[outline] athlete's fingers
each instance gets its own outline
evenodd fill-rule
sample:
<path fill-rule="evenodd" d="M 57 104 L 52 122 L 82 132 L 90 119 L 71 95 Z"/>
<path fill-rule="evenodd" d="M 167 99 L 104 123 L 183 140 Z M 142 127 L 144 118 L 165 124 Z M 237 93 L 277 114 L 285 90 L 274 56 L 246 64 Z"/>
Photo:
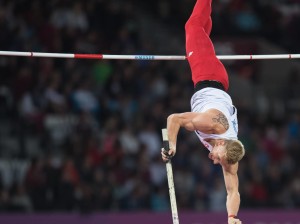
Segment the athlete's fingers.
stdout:
<path fill-rule="evenodd" d="M 168 161 L 171 159 L 173 152 L 172 150 L 170 153 L 170 150 L 168 151 L 163 148 L 161 149 L 161 153 L 163 161 L 167 162 Z"/>
<path fill-rule="evenodd" d="M 242 223 L 239 219 L 231 217 L 231 218 L 228 219 L 228 224 L 242 224 Z"/>

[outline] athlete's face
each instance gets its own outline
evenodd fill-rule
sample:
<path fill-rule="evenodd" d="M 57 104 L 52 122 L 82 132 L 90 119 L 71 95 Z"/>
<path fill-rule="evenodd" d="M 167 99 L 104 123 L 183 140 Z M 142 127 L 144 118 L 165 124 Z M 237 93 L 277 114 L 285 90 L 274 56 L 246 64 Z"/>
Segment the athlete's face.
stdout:
<path fill-rule="evenodd" d="M 222 165 L 226 163 L 225 154 L 226 156 L 226 150 L 225 146 L 224 141 L 219 141 L 217 142 L 216 142 L 213 148 L 209 154 L 208 157 L 212 160 L 214 164 L 218 164 Z"/>

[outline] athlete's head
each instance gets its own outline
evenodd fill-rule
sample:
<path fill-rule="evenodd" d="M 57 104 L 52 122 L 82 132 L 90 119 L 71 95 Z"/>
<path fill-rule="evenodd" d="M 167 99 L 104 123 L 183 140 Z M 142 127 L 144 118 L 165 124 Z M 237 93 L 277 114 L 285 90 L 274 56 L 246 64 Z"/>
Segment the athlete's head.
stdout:
<path fill-rule="evenodd" d="M 209 159 L 213 160 L 214 164 L 222 164 L 220 165 L 227 164 L 234 164 L 241 160 L 245 154 L 245 150 L 243 144 L 238 140 L 227 140 L 217 139 L 219 140 L 215 140 L 215 144 L 214 144 L 213 148 L 209 154 Z"/>

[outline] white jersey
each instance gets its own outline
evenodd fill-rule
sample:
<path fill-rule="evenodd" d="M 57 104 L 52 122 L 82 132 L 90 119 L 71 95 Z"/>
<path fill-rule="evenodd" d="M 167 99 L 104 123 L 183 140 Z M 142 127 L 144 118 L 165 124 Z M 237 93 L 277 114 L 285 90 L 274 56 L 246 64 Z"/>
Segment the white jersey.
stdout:
<path fill-rule="evenodd" d="M 236 108 L 233 106 L 231 98 L 226 92 L 215 88 L 208 87 L 200 90 L 195 93 L 194 94 L 191 99 L 191 112 L 204 112 L 210 109 L 216 109 L 223 113 L 227 119 L 229 124 L 229 129 L 225 133 L 221 134 L 208 134 L 201 132 L 197 130 L 195 132 L 198 137 L 205 147 L 210 151 L 214 148 L 206 141 L 203 139 L 230 139 L 237 140 L 238 129 L 237 112 Z"/>

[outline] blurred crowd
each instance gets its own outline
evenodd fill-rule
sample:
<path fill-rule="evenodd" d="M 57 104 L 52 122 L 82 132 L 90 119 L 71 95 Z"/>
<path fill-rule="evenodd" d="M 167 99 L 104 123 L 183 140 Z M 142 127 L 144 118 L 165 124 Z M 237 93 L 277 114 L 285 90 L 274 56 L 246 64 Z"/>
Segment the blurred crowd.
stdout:
<path fill-rule="evenodd" d="M 276 43 L 281 45 L 295 53 L 299 51 L 299 41 L 300 33 L 298 28 L 300 21 L 300 4 L 299 0 L 275 0 L 271 1 L 259 0 L 244 1 L 238 0 L 213 0 L 213 10 L 212 14 L 213 24 L 213 30 L 212 35 L 238 37 L 253 37 L 258 35 L 269 39 Z M 195 2 L 194 0 L 155 1 L 145 0 L 144 5 L 147 9 L 153 13 L 154 17 L 158 18 L 168 24 L 169 28 L 175 28 L 178 32 L 178 28 L 182 27 L 190 14 Z"/>
<path fill-rule="evenodd" d="M 162 143 L 161 129 L 165 127 L 168 114 L 190 110 L 189 101 L 193 91 L 189 68 L 185 62 L 159 61 L 95 61 L 68 59 L 0 57 L 0 155 L 0 212 L 80 211 L 84 212 L 103 211 L 138 211 L 142 210 L 169 211 L 169 198 L 165 164 L 161 161 L 160 152 Z M 87 1 L 53 0 L 46 1 L 4 0 L 0 2 L 0 50 L 79 53 L 144 54 L 156 54 L 150 40 L 140 40 L 139 21 L 136 11 L 139 4 L 134 1 L 113 1 L 91 0 Z M 240 178 L 241 208 L 272 207 L 295 208 L 300 206 L 300 170 L 297 164 L 300 153 L 300 112 L 288 109 L 284 116 L 276 117 L 260 114 L 253 105 L 248 105 L 245 100 L 235 102 L 239 112 L 239 136 L 246 149 L 246 156 L 240 164 L 239 174 Z M 178 207 L 182 210 L 211 211 L 224 211 L 226 197 L 221 168 L 212 164 L 207 157 L 208 152 L 200 143 L 195 134 L 181 130 L 178 139 L 177 153 L 173 160 L 173 166 Z M 245 33 L 256 35 L 262 30 L 279 44 L 299 50 L 299 30 L 290 28 L 294 23 L 299 25 L 299 2 L 295 0 L 266 2 L 262 1 L 221 1 L 214 1 L 216 24 L 214 34 L 223 35 Z M 178 1 L 153 1 L 149 12 L 159 6 L 159 18 L 172 28 L 171 20 L 176 19 L 182 28 L 183 18 L 189 13 L 183 4 L 191 5 L 194 1 Z M 299 72 L 295 71 L 283 97 L 300 100 L 299 83 Z M 247 82 L 254 82 L 253 77 L 242 76 Z M 147 6 L 148 2 L 144 0 L 141 7 Z M 239 77 L 239 70 L 233 73 Z M 282 34 L 277 39 L 276 33 Z M 234 92 L 234 87 L 229 91 Z"/>

